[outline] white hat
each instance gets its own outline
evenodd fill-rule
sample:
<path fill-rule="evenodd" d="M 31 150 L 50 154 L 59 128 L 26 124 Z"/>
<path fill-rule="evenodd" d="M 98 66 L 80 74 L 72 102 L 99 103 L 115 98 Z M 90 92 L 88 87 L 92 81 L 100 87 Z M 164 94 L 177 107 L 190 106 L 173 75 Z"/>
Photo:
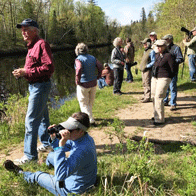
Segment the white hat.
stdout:
<path fill-rule="evenodd" d="M 66 129 L 70 130 L 81 129 L 85 131 L 88 129 L 88 128 L 74 118 L 73 117 L 69 117 L 67 121 L 60 123 L 60 125 L 64 127 Z"/>
<path fill-rule="evenodd" d="M 157 35 L 156 32 L 152 32 L 148 35 Z"/>

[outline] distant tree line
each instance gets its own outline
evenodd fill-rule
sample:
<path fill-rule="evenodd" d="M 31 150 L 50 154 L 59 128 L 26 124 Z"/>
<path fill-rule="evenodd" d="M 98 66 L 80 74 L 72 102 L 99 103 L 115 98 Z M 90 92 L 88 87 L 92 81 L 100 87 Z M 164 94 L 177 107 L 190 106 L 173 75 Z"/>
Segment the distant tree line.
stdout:
<path fill-rule="evenodd" d="M 140 48 L 141 44 L 140 41 L 147 37 L 151 31 L 156 31 L 159 39 L 166 34 L 170 33 L 174 35 L 174 40 L 178 42 L 183 39 L 184 33 L 180 31 L 181 27 L 183 26 L 190 30 L 196 25 L 195 13 L 196 7 L 196 0 L 163 0 L 163 2 L 155 4 L 153 9 L 146 16 L 145 8 L 142 8 L 141 13 L 141 19 L 138 21 L 130 21 L 130 25 L 122 26 L 115 20 L 111 20 L 99 6 L 97 6 L 97 1 L 93 0 L 88 0 L 87 2 L 70 0 L 0 0 L 0 48 L 11 48 L 19 46 L 24 46 L 20 31 L 16 29 L 16 24 L 21 22 L 26 18 L 31 18 L 37 21 L 40 27 L 40 35 L 52 44 L 59 45 L 74 45 L 80 42 L 85 42 L 89 44 L 111 43 L 115 37 L 119 36 L 124 39 L 127 37 L 131 37 L 135 44 L 136 48 Z"/>
<path fill-rule="evenodd" d="M 95 43 L 111 43 L 112 39 L 118 34 L 119 34 L 120 26 L 115 20 L 111 21 L 105 14 L 103 10 L 98 6 L 97 6 L 95 1 L 91 0 L 86 3 L 79 1 L 75 2 L 72 0 L 4 0 L 0 0 L 0 45 L 1 49 L 4 48 L 10 48 L 20 46 L 24 46 L 24 42 L 22 40 L 21 32 L 16 29 L 16 24 L 22 22 L 25 18 L 30 18 L 38 22 L 40 27 L 40 36 L 48 41 L 53 44 L 62 45 L 60 44 L 74 45 L 78 42 L 84 41 L 85 42 L 94 44 Z"/>

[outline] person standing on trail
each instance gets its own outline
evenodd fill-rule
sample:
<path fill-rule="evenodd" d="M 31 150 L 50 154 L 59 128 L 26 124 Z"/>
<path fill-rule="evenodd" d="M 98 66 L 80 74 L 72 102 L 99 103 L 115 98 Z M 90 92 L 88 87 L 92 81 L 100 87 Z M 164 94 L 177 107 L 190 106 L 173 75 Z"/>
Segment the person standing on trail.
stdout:
<path fill-rule="evenodd" d="M 196 82 L 196 27 L 191 30 L 193 37 L 190 41 L 186 39 L 184 40 L 183 41 L 184 45 L 188 47 L 187 53 L 189 61 L 189 66 L 190 78 L 192 82 Z"/>
<path fill-rule="evenodd" d="M 78 44 L 75 49 L 75 53 L 77 57 L 75 60 L 75 82 L 77 86 L 77 98 L 79 102 L 81 112 L 87 113 L 88 114 L 90 119 L 90 123 L 92 126 L 96 126 L 95 121 L 93 117 L 92 109 L 96 93 L 96 89 L 97 81 L 101 76 L 101 75 L 103 68 L 102 64 L 93 56 L 89 54 L 88 53 L 88 47 L 86 44 L 82 43 L 78 43 Z"/>
<path fill-rule="evenodd" d="M 151 40 L 149 38 L 145 38 L 141 43 L 142 43 L 144 48 L 144 52 L 140 65 L 140 69 L 142 72 L 142 78 L 144 90 L 144 95 L 142 99 L 141 100 L 142 103 L 146 103 L 151 101 L 151 74 L 152 66 L 154 65 L 155 59 L 155 53 L 153 49 L 151 47 Z"/>
<path fill-rule="evenodd" d="M 127 76 L 126 80 L 128 83 L 132 83 L 133 81 L 133 76 L 131 70 L 132 65 L 133 67 L 134 61 L 135 50 L 132 40 L 131 42 L 131 38 L 127 38 L 126 41 L 126 47 L 125 45 L 124 50 L 126 57 L 125 61 L 126 63 L 125 68 L 126 66 Z"/>
<path fill-rule="evenodd" d="M 162 39 L 167 41 L 168 49 L 169 52 L 171 53 L 175 60 L 175 72 L 174 76 L 171 80 L 171 82 L 167 91 L 167 93 L 165 99 L 162 101 L 164 101 L 164 105 L 167 106 L 168 104 L 172 107 L 170 109 L 171 111 L 176 110 L 176 108 L 177 102 L 176 104 L 177 96 L 177 82 L 178 76 L 179 64 L 183 62 L 184 62 L 183 56 L 181 50 L 181 48 L 177 45 L 173 43 L 173 35 L 169 34 L 166 34 Z M 171 95 L 170 104 L 168 99 L 169 95 L 169 91 L 171 91 Z"/>
<path fill-rule="evenodd" d="M 24 68 L 15 69 L 12 73 L 16 78 L 23 77 L 28 81 L 29 85 L 29 100 L 27 112 L 25 120 L 25 128 L 24 151 L 24 156 L 20 159 L 14 160 L 19 164 L 23 164 L 32 160 L 38 160 L 38 151 L 46 150 L 49 146 L 48 142 L 49 136 L 47 130 L 49 123 L 49 117 L 47 103 L 51 87 L 51 83 L 50 79 L 54 71 L 53 59 L 51 49 L 48 43 L 39 37 L 39 28 L 37 22 L 31 19 L 24 19 L 21 24 L 17 24 L 17 28 L 21 29 L 23 38 L 27 43 L 28 51 L 25 63 Z M 42 144 L 37 150 L 37 135 L 39 138 Z"/>
<path fill-rule="evenodd" d="M 172 54 L 167 51 L 167 42 L 164 40 L 158 40 L 154 43 L 157 47 L 159 52 L 155 54 L 155 62 L 153 67 L 152 68 L 151 92 L 151 94 L 153 103 L 154 115 L 153 119 L 154 121 L 153 125 L 160 125 L 164 123 L 165 122 L 164 113 L 164 106 L 163 99 L 165 98 L 167 90 L 171 81 L 171 78 L 173 78 L 175 71 L 175 67 L 174 69 L 175 62 L 173 56 L 172 58 Z"/>
<path fill-rule="evenodd" d="M 151 32 L 149 35 L 150 40 L 151 38 L 151 45 L 152 49 L 156 52 L 154 53 L 158 53 L 159 52 L 157 46 L 154 44 L 157 40 L 157 36 L 156 32 Z"/>
<path fill-rule="evenodd" d="M 125 61 L 125 55 L 123 47 L 122 49 L 123 40 L 119 37 L 118 37 L 114 39 L 113 44 L 115 48 L 112 51 L 111 58 L 111 62 L 113 65 L 114 76 L 113 93 L 115 95 L 122 95 L 121 88 L 123 80 L 124 69 Z"/>

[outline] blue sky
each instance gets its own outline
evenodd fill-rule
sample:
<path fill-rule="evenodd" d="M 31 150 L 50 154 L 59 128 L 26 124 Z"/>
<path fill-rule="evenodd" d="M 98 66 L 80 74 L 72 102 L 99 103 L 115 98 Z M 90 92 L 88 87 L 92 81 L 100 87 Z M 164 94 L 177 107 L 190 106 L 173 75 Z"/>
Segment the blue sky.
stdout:
<path fill-rule="evenodd" d="M 106 16 L 109 16 L 110 19 L 117 19 L 117 20 L 121 25 L 125 25 L 130 24 L 131 20 L 135 21 L 141 19 L 141 15 L 142 7 L 144 7 L 147 16 L 150 10 L 152 10 L 154 5 L 159 2 L 162 2 L 162 0 L 96 0 L 98 6 L 101 7 L 104 12 L 105 12 Z"/>

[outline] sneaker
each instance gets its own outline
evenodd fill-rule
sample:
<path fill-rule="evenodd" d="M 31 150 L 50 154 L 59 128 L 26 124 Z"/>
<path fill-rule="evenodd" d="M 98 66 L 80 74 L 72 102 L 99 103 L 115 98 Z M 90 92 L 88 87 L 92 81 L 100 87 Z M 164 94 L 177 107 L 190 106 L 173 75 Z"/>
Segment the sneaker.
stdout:
<path fill-rule="evenodd" d="M 50 146 L 44 146 L 42 143 L 38 148 L 37 146 L 37 151 L 40 152 L 45 152 L 53 150 L 52 149 L 52 147 Z"/>
<path fill-rule="evenodd" d="M 170 111 L 172 111 L 176 110 L 176 106 L 174 105 L 173 104 L 170 108 Z"/>
<path fill-rule="evenodd" d="M 94 122 L 89 124 L 91 125 L 89 126 L 93 127 L 97 127 L 97 124 Z"/>
<path fill-rule="evenodd" d="M 21 165 L 27 163 L 31 161 L 30 158 L 29 160 L 25 154 L 21 159 L 17 159 L 13 161 L 18 165 Z"/>
<path fill-rule="evenodd" d="M 164 106 L 168 106 L 169 105 L 168 102 L 164 102 Z"/>
<path fill-rule="evenodd" d="M 23 169 L 16 165 L 10 160 L 6 160 L 3 164 L 3 166 L 4 166 L 6 170 L 11 171 L 16 173 L 20 173 L 20 170 L 22 173 Z"/>

